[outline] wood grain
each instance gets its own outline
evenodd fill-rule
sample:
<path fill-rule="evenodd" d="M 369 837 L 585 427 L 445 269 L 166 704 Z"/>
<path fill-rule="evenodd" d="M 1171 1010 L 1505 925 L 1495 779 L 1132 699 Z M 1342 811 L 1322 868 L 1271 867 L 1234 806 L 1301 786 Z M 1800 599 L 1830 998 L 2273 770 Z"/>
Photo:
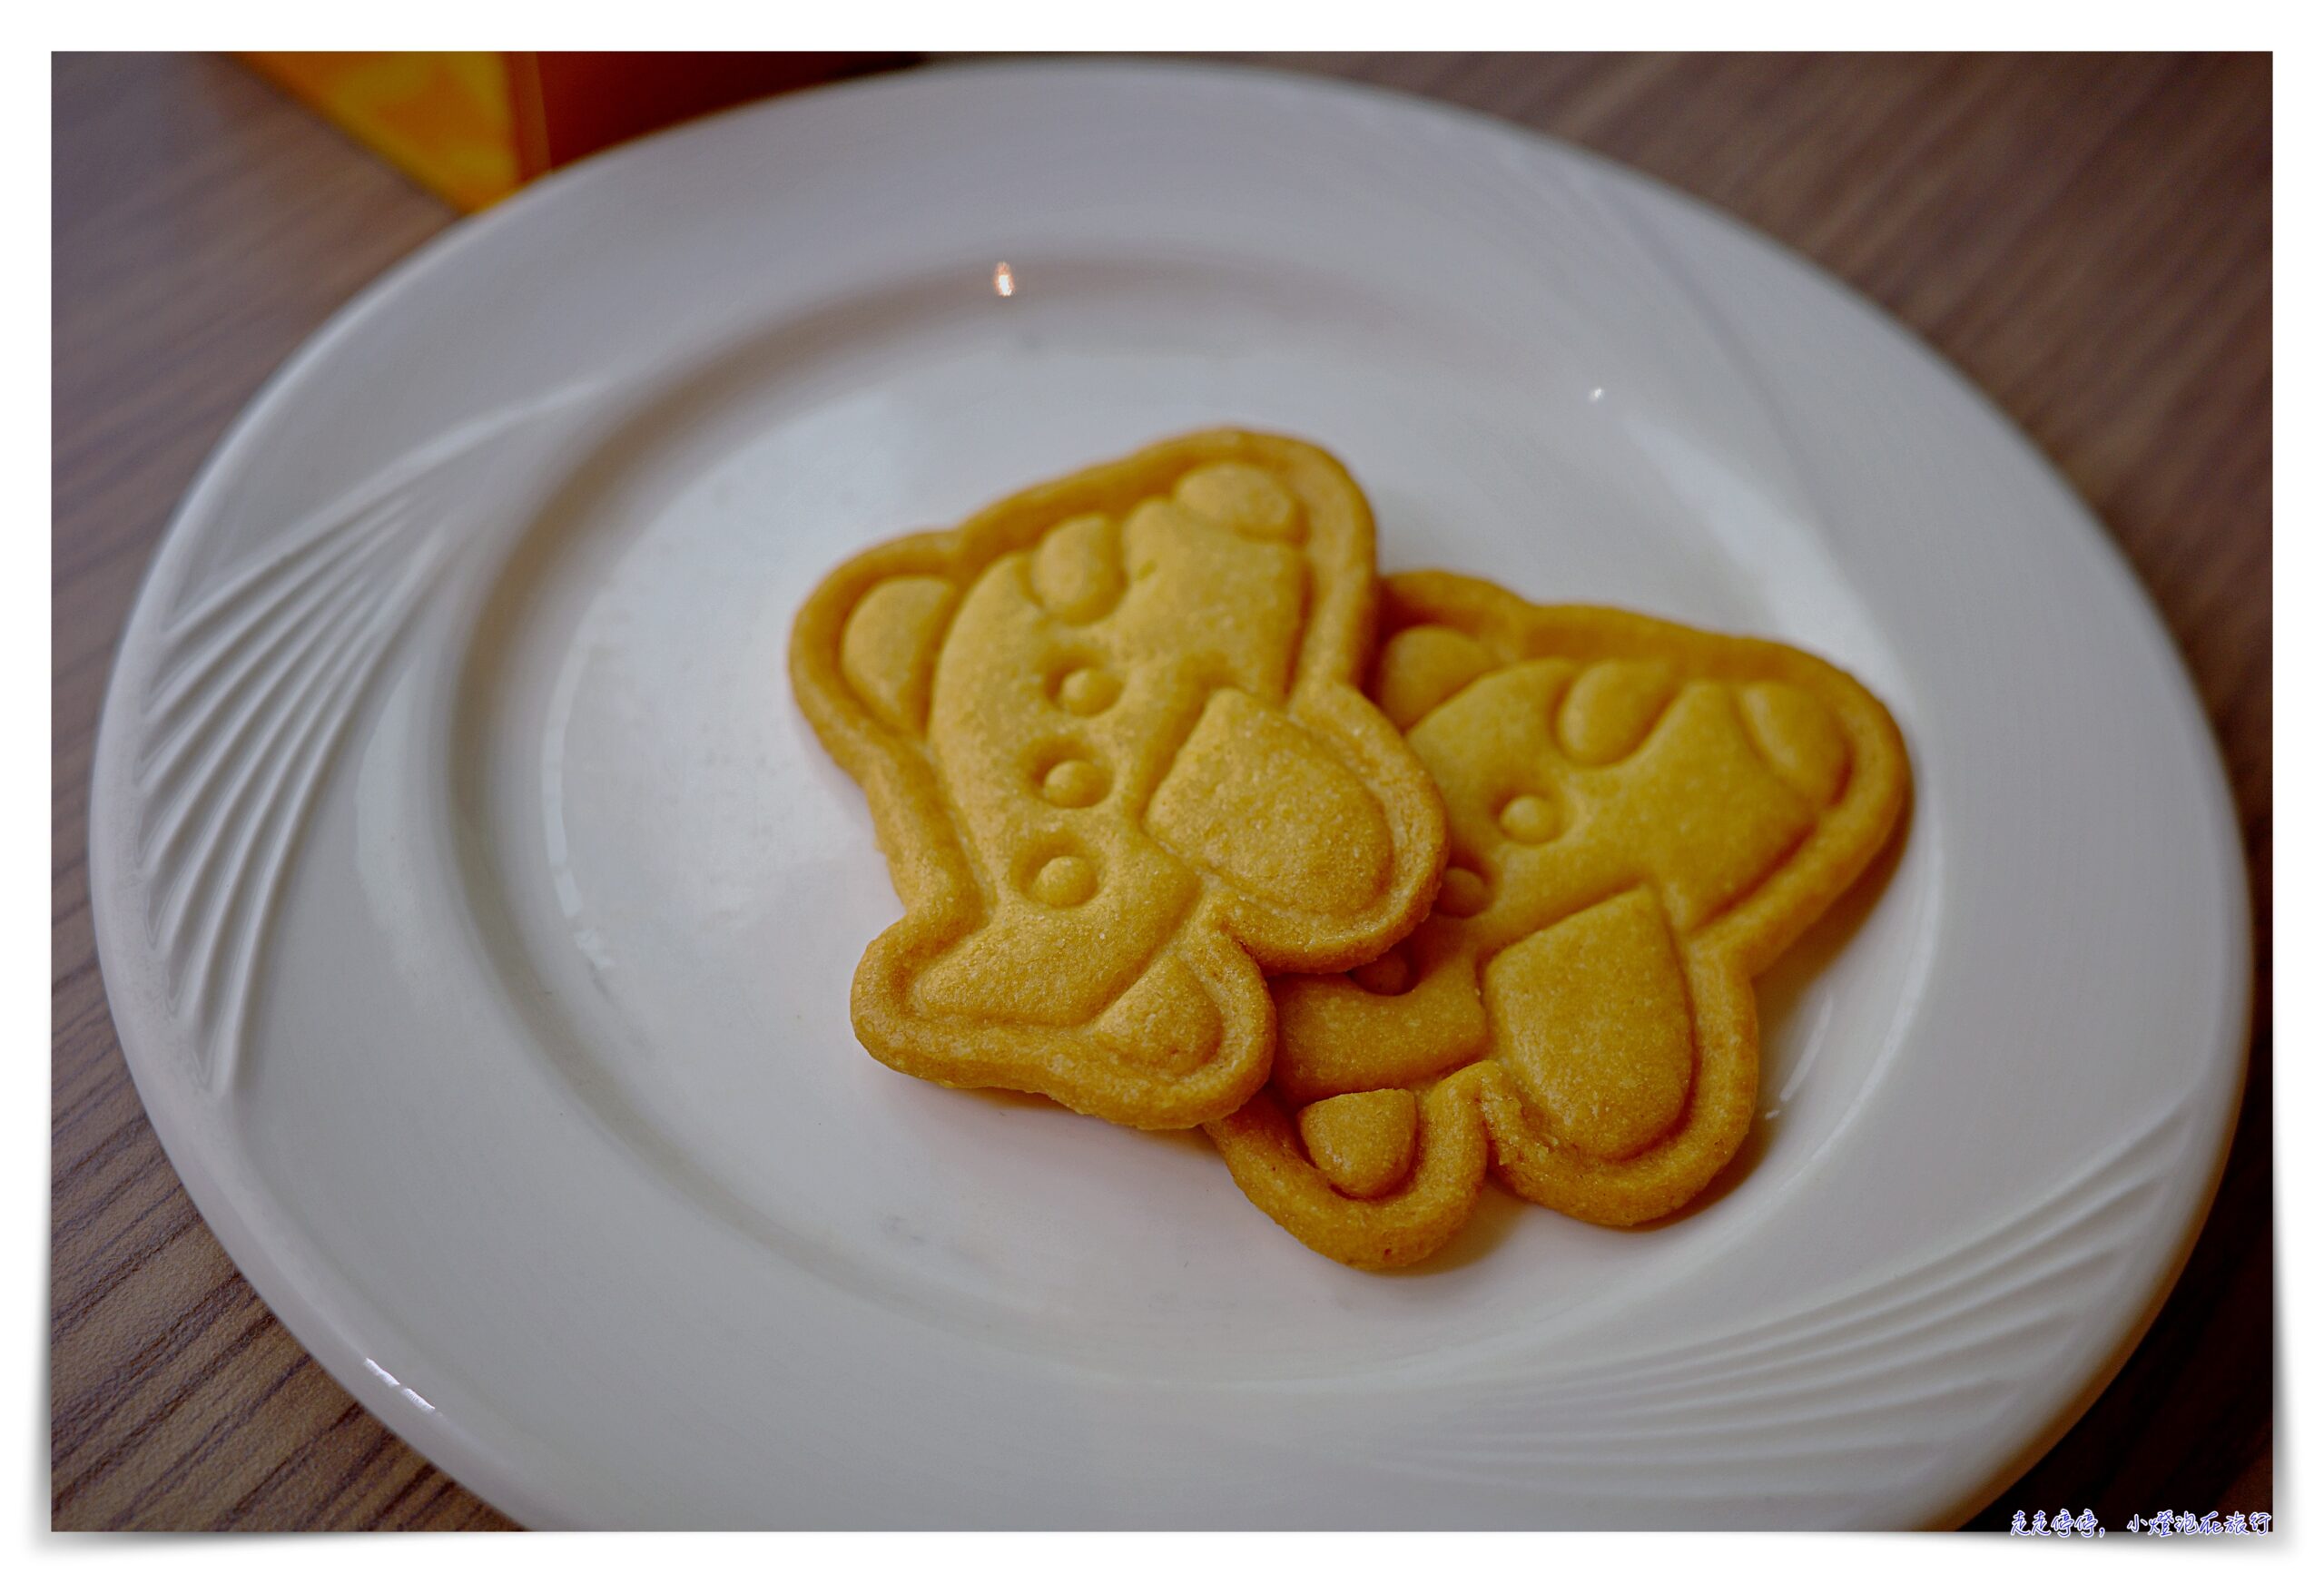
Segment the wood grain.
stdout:
<path fill-rule="evenodd" d="M 1931 341 L 2023 425 L 2099 513 L 2160 605 L 2193 672 L 2227 760 L 2250 855 L 2260 967 L 2251 1076 L 2226 1178 L 2183 1278 L 2142 1347 L 2082 1422 L 1972 1526 L 2006 1526 L 2013 1509 L 2092 1507 L 2110 1528 L 2159 1507 L 2272 1510 L 2273 1309 L 2271 1122 L 2271 68 L 2266 57 L 1346 56 L 1276 58 L 1272 64 L 1376 82 L 1465 104 L 1593 148 L 1729 210 L 1853 284 Z M 59 1529 L 493 1528 L 505 1520 L 392 1438 L 307 1357 L 222 1254 L 159 1150 L 123 1064 L 95 964 L 84 869 L 88 766 L 107 667 L 147 556 L 202 457 L 273 367 L 357 288 L 452 220 L 448 210 L 231 64 L 203 57 L 59 57 L 54 74 L 52 1523 Z"/>

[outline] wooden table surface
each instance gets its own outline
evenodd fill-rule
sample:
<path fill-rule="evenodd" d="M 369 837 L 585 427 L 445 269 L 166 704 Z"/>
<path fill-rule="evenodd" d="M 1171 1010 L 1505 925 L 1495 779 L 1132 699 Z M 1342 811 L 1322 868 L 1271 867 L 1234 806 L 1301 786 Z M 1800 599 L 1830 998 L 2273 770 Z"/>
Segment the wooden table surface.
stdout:
<path fill-rule="evenodd" d="M 2271 66 L 2262 58 L 1342 56 L 1277 64 L 1387 84 L 1475 107 L 1595 149 L 1719 205 L 1810 257 L 1908 323 L 1992 395 L 2061 467 L 2125 549 L 2187 657 L 2227 759 L 2250 858 L 2260 968 L 2250 1081 L 2224 1185 L 2184 1276 L 2144 1343 L 2084 1420 L 1978 1520 L 2005 1526 L 2014 1509 L 2093 1508 L 2110 1528 L 2160 1507 L 2271 1511 L 2274 1373 L 2270 982 L 2271 705 Z M 52 1522 L 60 1529 L 497 1527 L 505 1520 L 392 1437 L 311 1361 L 235 1271 L 191 1204 L 151 1130 L 123 1065 L 94 957 L 85 861 L 88 768 L 108 664 L 146 561 L 174 505 L 226 425 L 279 362 L 358 288 L 454 219 L 446 208 L 230 62 L 206 57 L 60 57 L 54 65 L 54 356 Z"/>

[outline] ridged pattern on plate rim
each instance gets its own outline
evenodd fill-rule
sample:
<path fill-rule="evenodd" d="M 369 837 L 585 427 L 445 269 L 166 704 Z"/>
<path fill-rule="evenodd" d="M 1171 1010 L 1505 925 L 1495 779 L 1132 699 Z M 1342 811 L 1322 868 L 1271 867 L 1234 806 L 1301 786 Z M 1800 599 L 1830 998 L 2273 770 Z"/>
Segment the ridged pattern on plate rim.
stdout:
<path fill-rule="evenodd" d="M 1840 1469 L 1858 1489 L 1890 1488 L 1897 1475 L 1999 1411 L 2020 1381 L 2070 1340 L 2082 1313 L 2080 1294 L 2104 1282 L 2147 1224 L 2143 1210 L 2180 1156 L 2189 1110 L 2176 1101 L 2107 1149 L 2065 1174 L 2042 1195 L 1969 1237 L 1788 1311 L 1726 1331 L 1583 1367 L 1551 1368 L 1514 1389 L 1502 1381 L 1475 1411 L 1448 1411 L 1445 1421 L 1465 1426 L 1419 1447 L 1415 1460 L 1469 1477 L 1536 1482 L 1547 1471 L 1570 1491 L 1636 1494 L 1648 1478 L 1659 1499 L 1712 1499 L 1831 1489 Z M 1995 1363 L 1985 1371 L 1956 1366 L 1982 1355 Z"/>
<path fill-rule="evenodd" d="M 456 555 L 478 537 L 454 533 L 457 485 L 474 483 L 461 463 L 489 456 L 489 446 L 576 399 L 586 388 L 573 385 L 466 422 L 409 453 L 278 536 L 264 553 L 178 595 L 162 624 L 156 657 L 143 698 L 143 749 L 132 768 L 139 812 L 134 850 L 144 886 L 146 934 L 165 970 L 170 1007 L 188 1026 L 199 1086 L 215 1095 L 231 1091 L 271 925 L 296 846 L 320 789 L 387 657 Z"/>

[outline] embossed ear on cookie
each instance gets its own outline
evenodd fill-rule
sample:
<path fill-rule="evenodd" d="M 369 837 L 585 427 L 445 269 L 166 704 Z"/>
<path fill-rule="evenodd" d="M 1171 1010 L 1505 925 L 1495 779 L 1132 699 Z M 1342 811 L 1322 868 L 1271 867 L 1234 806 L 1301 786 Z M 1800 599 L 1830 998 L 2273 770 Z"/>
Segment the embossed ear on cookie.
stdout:
<path fill-rule="evenodd" d="M 874 717 L 894 731 L 917 737 L 925 732 L 935 661 L 960 592 L 949 578 L 924 573 L 892 575 L 870 586 L 851 615 L 842 636 L 841 672 L 855 696 Z"/>
<path fill-rule="evenodd" d="M 1481 676 L 1502 663 L 1481 640 L 1450 625 L 1425 622 L 1399 627 L 1387 634 L 1375 662 L 1372 696 L 1399 731 L 1407 731 L 1424 716 Z"/>
<path fill-rule="evenodd" d="M 813 713 L 819 732 L 829 723 L 860 731 L 870 725 L 914 740 L 925 734 L 935 664 L 962 591 L 948 554 L 950 535 L 931 533 L 900 539 L 861 555 L 834 572 L 812 595 L 794 626 L 792 661 L 801 703 Z"/>
<path fill-rule="evenodd" d="M 907 909 L 956 917 L 971 903 L 976 883 L 967 857 L 950 832 L 952 821 L 940 788 L 926 766 L 924 743 L 936 660 L 960 604 L 965 581 L 951 533 L 931 532 L 903 537 L 862 552 L 831 573 L 813 589 L 794 620 L 789 659 L 793 695 L 827 752 L 865 792 L 896 890 Z M 907 830 L 927 833 L 917 840 L 898 839 Z"/>

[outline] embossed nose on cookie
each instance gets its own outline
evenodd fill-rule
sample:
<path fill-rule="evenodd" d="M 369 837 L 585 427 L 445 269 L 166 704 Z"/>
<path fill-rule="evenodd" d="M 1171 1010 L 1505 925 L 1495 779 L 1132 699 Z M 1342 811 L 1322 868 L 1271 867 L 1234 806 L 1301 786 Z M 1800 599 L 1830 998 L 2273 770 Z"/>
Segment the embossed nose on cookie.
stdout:
<path fill-rule="evenodd" d="M 883 1061 L 944 1083 L 1033 1089 L 1088 1112 L 1138 1126 L 1187 1126 L 1230 1112 L 1265 1079 L 1274 1027 L 1262 970 L 1331 970 L 1367 959 L 1412 926 L 1443 860 L 1443 815 L 1416 758 L 1354 686 L 1372 579 L 1370 518 L 1351 480 L 1327 456 L 1296 442 L 1229 433 L 1178 441 L 1000 503 L 953 532 L 884 546 L 871 577 L 841 569 L 836 677 L 891 767 L 823 733 L 868 789 L 908 915 L 868 952 L 855 994 L 859 1034 Z"/>

